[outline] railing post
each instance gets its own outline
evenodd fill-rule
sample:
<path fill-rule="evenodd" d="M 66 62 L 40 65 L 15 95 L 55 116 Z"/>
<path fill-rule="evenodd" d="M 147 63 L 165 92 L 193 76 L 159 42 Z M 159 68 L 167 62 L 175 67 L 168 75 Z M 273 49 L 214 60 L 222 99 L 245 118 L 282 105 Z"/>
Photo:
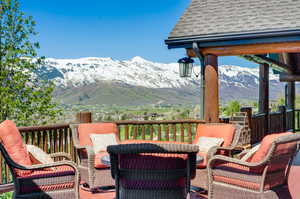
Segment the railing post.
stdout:
<path fill-rule="evenodd" d="M 282 116 L 282 129 L 283 127 L 282 131 L 286 131 L 287 130 L 286 127 L 286 107 L 284 106 L 279 106 L 278 109 Z"/>
<path fill-rule="evenodd" d="M 76 122 L 79 123 L 92 123 L 92 113 L 90 112 L 80 112 L 76 114 Z"/>
<path fill-rule="evenodd" d="M 239 110 L 242 112 L 245 112 L 247 115 L 248 126 L 250 129 L 251 131 L 252 127 L 252 108 L 250 107 L 243 107 Z"/>

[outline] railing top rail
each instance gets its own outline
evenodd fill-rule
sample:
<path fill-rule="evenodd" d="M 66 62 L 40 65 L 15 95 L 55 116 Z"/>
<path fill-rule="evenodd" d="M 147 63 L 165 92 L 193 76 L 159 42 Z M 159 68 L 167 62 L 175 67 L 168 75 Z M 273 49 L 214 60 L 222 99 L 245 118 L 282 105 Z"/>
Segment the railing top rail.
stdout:
<path fill-rule="evenodd" d="M 150 121 L 116 121 L 114 122 L 118 125 L 139 125 L 156 124 L 173 124 L 190 123 L 205 123 L 205 121 L 201 120 L 161 120 L 157 121 L 153 120 L 148 120 Z"/>
<path fill-rule="evenodd" d="M 22 133 L 30 132 L 35 131 L 39 131 L 52 130 L 59 129 L 68 128 L 69 126 L 69 124 L 56 124 L 54 125 L 37 126 L 33 126 L 23 127 L 18 127 L 19 131 Z"/>
<path fill-rule="evenodd" d="M 201 120 L 161 120 L 157 121 L 153 120 L 148 120 L 150 121 L 113 121 L 118 125 L 132 125 L 137 124 L 135 125 L 158 124 L 171 124 L 190 123 L 205 123 L 205 121 Z M 57 129 L 68 128 L 69 126 L 69 124 L 56 124 L 54 125 L 37 126 L 19 127 L 18 126 L 19 131 L 23 133 L 28 132 L 36 131 L 53 130 Z"/>
<path fill-rule="evenodd" d="M 270 113 L 270 116 L 282 115 L 284 113 L 280 112 L 274 112 Z"/>
<path fill-rule="evenodd" d="M 253 114 L 252 118 L 257 118 L 266 116 L 266 114 L 264 113 L 259 113 L 254 115 Z"/>

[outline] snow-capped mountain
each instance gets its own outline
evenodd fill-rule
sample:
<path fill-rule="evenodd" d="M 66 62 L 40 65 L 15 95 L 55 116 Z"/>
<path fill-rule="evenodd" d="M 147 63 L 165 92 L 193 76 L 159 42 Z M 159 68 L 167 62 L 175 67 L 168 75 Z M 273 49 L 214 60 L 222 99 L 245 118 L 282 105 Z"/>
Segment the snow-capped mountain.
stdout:
<path fill-rule="evenodd" d="M 155 92 L 155 90 L 175 90 L 179 92 L 190 92 L 191 95 L 195 95 L 195 100 L 198 100 L 199 90 L 199 84 L 200 80 L 195 76 L 199 71 L 199 67 L 195 67 L 195 74 L 190 78 L 180 78 L 179 76 L 177 63 L 173 63 L 167 64 L 151 62 L 140 57 L 135 57 L 129 60 L 123 61 L 115 60 L 111 58 L 105 58 L 87 57 L 89 58 L 71 59 L 57 59 L 49 58 L 45 60 L 45 65 L 38 71 L 38 75 L 43 78 L 52 79 L 59 89 L 66 91 L 68 89 L 81 89 L 109 82 L 119 85 L 151 89 L 151 92 Z M 258 68 L 248 68 L 237 66 L 231 66 L 225 65 L 219 67 L 219 71 L 221 94 L 222 100 L 233 99 L 257 99 L 259 77 L 258 72 Z M 278 82 L 278 77 L 270 73 L 271 91 L 271 97 L 278 97 L 278 93 L 282 93 L 283 83 Z"/>

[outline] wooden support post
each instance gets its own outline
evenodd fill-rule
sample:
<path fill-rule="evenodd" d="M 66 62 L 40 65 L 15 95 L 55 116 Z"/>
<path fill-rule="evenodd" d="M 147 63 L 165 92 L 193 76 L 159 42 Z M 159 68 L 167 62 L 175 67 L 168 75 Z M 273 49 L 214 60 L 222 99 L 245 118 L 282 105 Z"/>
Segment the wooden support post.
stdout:
<path fill-rule="evenodd" d="M 286 107 L 284 106 L 279 106 L 278 108 L 279 112 L 283 115 L 282 120 L 282 129 L 281 129 L 277 131 L 283 132 L 287 130 L 286 125 Z"/>
<path fill-rule="evenodd" d="M 290 110 L 290 109 L 295 110 L 295 98 L 296 94 L 295 87 L 295 82 L 288 82 L 287 85 L 287 89 L 286 104 L 286 108 Z M 291 119 L 292 119 L 292 125 L 294 131 L 295 128 L 295 115 L 294 113 Z"/>
<path fill-rule="evenodd" d="M 214 55 L 206 55 L 205 58 L 205 75 L 204 73 L 205 79 L 205 90 L 204 111 L 204 120 L 209 123 L 219 122 L 219 95 L 218 74 L 218 57 Z"/>
<path fill-rule="evenodd" d="M 76 122 L 79 123 L 92 123 L 92 113 L 90 112 L 80 112 L 76 114 Z"/>
<path fill-rule="evenodd" d="M 259 70 L 259 113 L 264 113 L 265 115 L 265 121 L 264 123 L 266 131 L 265 133 L 268 133 L 269 129 L 269 65 L 265 64 L 261 64 Z"/>
<path fill-rule="evenodd" d="M 287 107 L 285 108 L 290 109 L 295 109 L 295 82 L 288 82 L 287 85 L 287 96 L 286 103 Z"/>
<path fill-rule="evenodd" d="M 248 125 L 251 130 L 252 128 L 252 108 L 250 107 L 243 107 L 239 110 L 242 112 L 245 112 L 247 115 Z"/>

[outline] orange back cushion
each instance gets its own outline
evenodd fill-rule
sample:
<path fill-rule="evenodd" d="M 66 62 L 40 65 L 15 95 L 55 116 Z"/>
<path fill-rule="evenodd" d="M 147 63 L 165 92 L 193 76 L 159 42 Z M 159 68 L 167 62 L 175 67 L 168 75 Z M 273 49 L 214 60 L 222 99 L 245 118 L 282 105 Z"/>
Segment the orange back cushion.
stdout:
<path fill-rule="evenodd" d="M 14 122 L 10 121 L 11 120 L 6 120 L 0 124 L 0 138 L 4 147 L 6 150 L 11 159 L 17 163 L 17 164 L 30 166 L 31 165 L 32 165 L 29 154 L 24 143 L 23 143 L 21 135 L 19 131 Z"/>
<path fill-rule="evenodd" d="M 262 141 L 260 146 L 256 152 L 254 153 L 252 157 L 247 160 L 247 162 L 259 162 L 263 160 L 265 158 L 269 151 L 271 147 L 273 142 L 278 138 L 282 136 L 291 135 L 294 133 L 290 132 L 285 132 L 283 133 L 276 133 L 265 136 Z M 295 146 L 296 143 L 287 143 L 281 145 L 276 149 L 275 154 L 279 155 L 280 154 L 288 152 L 291 148 Z"/>
<path fill-rule="evenodd" d="M 196 136 L 193 142 L 193 144 L 194 144 L 198 143 L 200 137 L 205 136 L 203 137 L 208 137 L 223 138 L 224 140 L 224 141 L 222 145 L 223 147 L 227 147 L 230 146 L 233 140 L 235 132 L 235 126 L 232 124 L 199 124 L 197 127 Z"/>
<path fill-rule="evenodd" d="M 80 124 L 78 127 L 78 131 L 79 141 L 81 146 L 91 146 L 93 145 L 91 140 L 90 138 L 90 134 L 104 134 L 115 133 L 117 141 L 119 142 L 119 138 L 117 137 L 118 129 L 117 125 L 114 123 L 87 123 L 83 124 Z"/>

